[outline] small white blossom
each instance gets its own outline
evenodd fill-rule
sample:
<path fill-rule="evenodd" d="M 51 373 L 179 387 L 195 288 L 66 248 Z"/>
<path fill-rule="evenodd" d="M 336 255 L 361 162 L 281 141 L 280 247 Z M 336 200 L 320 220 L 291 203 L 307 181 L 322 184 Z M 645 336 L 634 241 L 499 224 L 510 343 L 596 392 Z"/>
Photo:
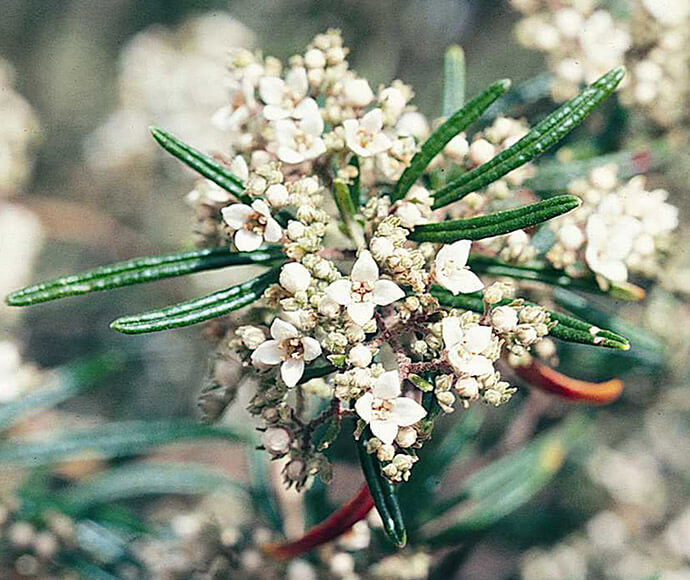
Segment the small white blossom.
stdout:
<path fill-rule="evenodd" d="M 289 164 L 296 164 L 313 159 L 323 154 L 326 150 L 326 145 L 321 137 L 324 127 L 324 123 L 316 103 L 313 99 L 305 99 L 301 105 L 300 116 L 299 120 L 282 119 L 275 122 L 275 137 L 277 145 L 277 156 L 283 162 Z"/>
<path fill-rule="evenodd" d="M 259 96 L 265 104 L 263 111 L 264 118 L 270 121 L 275 121 L 292 117 L 300 120 L 312 106 L 309 101 L 316 103 L 310 98 L 305 98 L 309 88 L 306 71 L 303 67 L 297 67 L 288 71 L 285 82 L 281 77 L 265 76 L 259 80 Z"/>
<path fill-rule="evenodd" d="M 518 314 L 516 310 L 508 306 L 498 306 L 491 311 L 491 323 L 498 332 L 511 332 L 518 326 Z"/>
<path fill-rule="evenodd" d="M 388 305 L 404 297 L 405 293 L 398 285 L 389 280 L 379 279 L 379 268 L 369 251 L 364 249 L 353 266 L 350 279 L 343 278 L 332 283 L 326 289 L 328 296 L 337 303 L 347 308 L 348 316 L 361 327 L 373 318 L 376 305 L 383 306 Z"/>
<path fill-rule="evenodd" d="M 368 423 L 373 434 L 385 444 L 392 444 L 395 440 L 400 427 L 409 427 L 425 417 L 427 413 L 425 409 L 415 401 L 409 398 L 401 397 L 400 380 L 398 371 L 389 371 L 382 374 L 374 385 L 372 391 L 361 396 L 355 403 L 355 409 L 361 419 Z"/>
<path fill-rule="evenodd" d="M 312 278 L 308 269 L 298 262 L 290 262 L 282 267 L 279 279 L 280 285 L 286 290 L 292 294 L 297 292 L 306 290 L 310 285 Z"/>
<path fill-rule="evenodd" d="M 491 327 L 478 325 L 463 330 L 458 317 L 447 317 L 442 320 L 442 333 L 445 346 L 448 352 L 449 361 L 454 370 L 460 375 L 481 376 L 491 374 L 495 371 L 492 361 L 481 353 L 490 345 L 492 337 Z"/>
<path fill-rule="evenodd" d="M 252 360 L 255 364 L 269 366 L 281 364 L 280 370 L 282 379 L 288 387 L 293 387 L 298 383 L 304 372 L 305 362 L 309 362 L 320 356 L 322 350 L 318 341 L 311 337 L 304 336 L 292 325 L 276 317 L 271 326 L 270 331 L 272 338 L 261 345 L 252 353 Z"/>
<path fill-rule="evenodd" d="M 383 124 L 382 110 L 377 108 L 369 112 L 359 120 L 353 119 L 348 119 L 343 122 L 343 127 L 345 132 L 346 144 L 353 152 L 362 157 L 369 157 L 384 152 L 390 148 L 392 143 L 389 137 L 382 132 Z"/>
<path fill-rule="evenodd" d="M 279 224 L 273 219 L 269 208 L 263 200 L 255 200 L 251 206 L 244 204 L 234 204 L 221 209 L 222 217 L 229 227 L 236 231 L 234 238 L 234 243 L 239 251 L 253 251 L 259 248 L 264 240 L 268 242 L 279 242 L 282 236 L 282 230 Z"/>
<path fill-rule="evenodd" d="M 439 284 L 450 291 L 455 295 L 459 293 L 469 293 L 477 291 L 484 287 L 484 285 L 480 278 L 470 270 L 466 264 L 468 259 L 471 246 L 471 241 L 467 240 L 460 240 L 449 245 L 444 245 L 437 254 L 435 260 L 435 277 Z"/>

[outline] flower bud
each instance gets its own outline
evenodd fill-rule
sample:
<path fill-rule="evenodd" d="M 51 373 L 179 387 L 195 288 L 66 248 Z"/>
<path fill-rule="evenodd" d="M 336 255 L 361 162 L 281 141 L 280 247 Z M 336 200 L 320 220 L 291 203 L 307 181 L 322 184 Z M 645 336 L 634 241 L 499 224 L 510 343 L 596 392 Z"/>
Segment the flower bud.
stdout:
<path fill-rule="evenodd" d="M 264 332 L 261 328 L 254 326 L 242 326 L 236 329 L 236 335 L 240 338 L 244 346 L 251 350 L 254 350 L 267 340 Z"/>
<path fill-rule="evenodd" d="M 476 399 L 479 394 L 479 385 L 477 380 L 471 377 L 463 378 L 457 380 L 455 385 L 455 389 L 459 396 L 466 399 Z"/>
<path fill-rule="evenodd" d="M 345 81 L 343 91 L 345 100 L 347 104 L 356 107 L 365 107 L 373 100 L 374 96 L 372 91 L 368 83 L 365 79 L 350 79 Z"/>
<path fill-rule="evenodd" d="M 300 238 L 304 235 L 306 228 L 300 221 L 293 220 L 288 223 L 287 229 L 287 233 L 288 237 L 292 240 L 296 240 Z"/>
<path fill-rule="evenodd" d="M 378 460 L 382 462 L 387 461 L 391 461 L 395 454 L 395 448 L 390 444 L 383 444 L 376 450 Z"/>
<path fill-rule="evenodd" d="M 261 441 L 266 450 L 273 455 L 282 455 L 288 451 L 289 449 L 292 438 L 290 433 L 285 429 L 281 427 L 270 427 L 261 435 Z"/>
<path fill-rule="evenodd" d="M 395 248 L 394 244 L 389 238 L 379 236 L 373 238 L 370 245 L 371 252 L 376 261 L 381 262 L 390 256 L 393 252 Z"/>
<path fill-rule="evenodd" d="M 372 361 L 372 354 L 371 350 L 367 347 L 361 344 L 359 344 L 351 349 L 348 355 L 348 360 L 351 364 L 360 368 L 364 368 L 369 366 Z"/>
<path fill-rule="evenodd" d="M 500 332 L 510 332 L 514 330 L 518 323 L 518 315 L 516 310 L 508 306 L 498 306 L 491 311 L 491 322 L 495 329 Z"/>
<path fill-rule="evenodd" d="M 530 345 L 535 342 L 538 338 L 537 332 L 532 325 L 526 324 L 520 324 L 516 329 L 515 333 L 518 340 L 521 344 L 526 345 Z"/>
<path fill-rule="evenodd" d="M 477 139 L 469 146 L 469 160 L 475 165 L 480 165 L 485 163 L 492 159 L 496 153 L 494 145 L 484 139 Z"/>
<path fill-rule="evenodd" d="M 415 429 L 411 427 L 403 427 L 400 428 L 396 437 L 396 441 L 400 447 L 405 448 L 411 447 L 416 442 L 417 438 L 417 433 Z"/>
<path fill-rule="evenodd" d="M 266 191 L 266 199 L 271 206 L 275 208 L 279 208 L 287 204 L 289 199 L 289 195 L 286 186 L 280 183 L 270 185 Z"/>
<path fill-rule="evenodd" d="M 301 264 L 297 262 L 292 262 L 283 266 L 280 273 L 279 280 L 280 284 L 284 289 L 293 294 L 299 291 L 304 291 L 309 287 L 312 278 L 310 272 Z"/>
<path fill-rule="evenodd" d="M 318 49 L 314 48 L 307 51 L 304 58 L 304 63 L 307 68 L 324 68 L 326 64 L 326 59 L 324 53 Z"/>

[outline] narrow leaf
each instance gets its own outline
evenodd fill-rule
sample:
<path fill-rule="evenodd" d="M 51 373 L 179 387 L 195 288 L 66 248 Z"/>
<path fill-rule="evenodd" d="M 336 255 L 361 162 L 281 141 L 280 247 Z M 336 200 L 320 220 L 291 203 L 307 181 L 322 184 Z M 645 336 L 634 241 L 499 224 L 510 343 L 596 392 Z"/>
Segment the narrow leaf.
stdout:
<path fill-rule="evenodd" d="M 358 445 L 360 463 L 374 504 L 382 520 L 385 533 L 389 540 L 400 549 L 407 544 L 407 533 L 398 501 L 395 488 L 391 482 L 381 474 L 380 467 L 378 460 L 366 451 L 366 442 L 370 436 L 368 427 L 360 438 Z"/>
<path fill-rule="evenodd" d="M 574 317 L 553 311 L 547 310 L 552 320 L 558 323 L 548 331 L 551 336 L 565 341 L 605 347 L 621 350 L 629 350 L 630 345 L 627 339 L 609 330 L 603 330 L 594 325 Z M 444 306 L 469 310 L 480 313 L 484 313 L 484 301 L 475 294 L 462 294 L 454 295 L 448 291 L 438 286 L 432 286 L 431 292 L 439 301 Z M 496 305 L 505 305 L 511 303 L 512 299 L 505 299 Z"/>
<path fill-rule="evenodd" d="M 510 87 L 510 80 L 504 79 L 496 82 L 469 102 L 461 109 L 448 118 L 437 130 L 432 133 L 412 159 L 410 164 L 405 170 L 396 185 L 391 195 L 391 200 L 396 201 L 403 198 L 412 185 L 422 174 L 427 166 L 452 138 L 478 119 L 486 108 Z"/>
<path fill-rule="evenodd" d="M 251 280 L 212 294 L 197 298 L 161 309 L 120 318 L 111 323 L 111 328 L 126 334 L 139 334 L 189 326 L 220 316 L 227 314 L 257 300 L 261 297 L 268 286 L 278 280 L 279 268 L 276 268 Z"/>
<path fill-rule="evenodd" d="M 271 249 L 252 252 L 232 252 L 228 249 L 210 248 L 153 256 L 141 257 L 97 268 L 78 274 L 63 277 L 33 285 L 10 294 L 7 298 L 7 303 L 12 306 L 25 306 L 44 302 L 65 297 L 86 294 L 92 292 L 114 289 L 130 285 L 142 283 L 235 265 L 268 264 L 284 256 L 280 249 Z"/>
<path fill-rule="evenodd" d="M 99 384 L 109 374 L 123 367 L 123 357 L 113 351 L 81 362 L 74 363 L 50 372 L 49 384 L 15 401 L 0 406 L 0 431 L 8 428 L 20 420 L 50 408 Z"/>
<path fill-rule="evenodd" d="M 116 501 L 149 495 L 166 494 L 202 494 L 224 489 L 248 493 L 246 487 L 221 472 L 198 465 L 190 464 L 158 464 L 142 463 L 113 468 L 82 483 L 69 487 L 59 495 L 59 499 L 65 503 L 72 514 L 78 514 L 102 504 L 108 504 Z"/>
<path fill-rule="evenodd" d="M 243 193 L 245 188 L 242 180 L 233 174 L 224 166 L 206 154 L 186 144 L 168 132 L 158 127 L 151 127 L 150 131 L 155 140 L 169 153 L 206 178 L 212 181 L 245 203 L 250 203 L 251 199 Z"/>
<path fill-rule="evenodd" d="M 361 204 L 361 191 L 360 168 L 359 159 L 357 155 L 353 154 L 348 164 L 357 170 L 357 175 L 348 186 L 352 201 L 353 206 L 359 211 Z"/>
<path fill-rule="evenodd" d="M 343 223 L 344 231 L 355 244 L 359 248 L 363 248 L 365 243 L 362 227 L 356 220 L 357 208 L 354 204 L 352 194 L 347 184 L 342 179 L 335 179 L 333 183 L 333 195 Z"/>
<path fill-rule="evenodd" d="M 564 195 L 513 209 L 467 219 L 450 220 L 417 226 L 410 234 L 410 239 L 420 242 L 451 243 L 462 239 L 477 240 L 504 234 L 534 226 L 569 212 L 580 206 L 581 202 L 576 196 Z"/>
<path fill-rule="evenodd" d="M 436 209 L 461 199 L 471 192 L 478 190 L 497 180 L 511 171 L 535 158 L 559 141 L 585 120 L 591 111 L 613 92 L 623 77 L 625 68 L 619 67 L 608 72 L 570 101 L 563 105 L 540 122 L 524 137 L 486 163 L 461 176 L 434 193 L 435 201 L 433 207 Z"/>
<path fill-rule="evenodd" d="M 457 45 L 453 45 L 446 50 L 444 57 L 443 80 L 443 93 L 442 116 L 447 117 L 451 115 L 460 108 L 464 106 L 465 94 L 465 57 L 463 49 Z"/>
<path fill-rule="evenodd" d="M 187 420 L 153 420 L 112 423 L 93 429 L 71 431 L 43 441 L 25 440 L 14 440 L 0 444 L 0 463 L 6 463 L 21 467 L 35 467 L 73 458 L 86 454 L 94 454 L 104 458 L 136 455 L 145 452 L 155 446 L 191 439 L 214 438 L 236 441 L 244 440 L 244 436 L 233 430 L 206 425 Z"/>

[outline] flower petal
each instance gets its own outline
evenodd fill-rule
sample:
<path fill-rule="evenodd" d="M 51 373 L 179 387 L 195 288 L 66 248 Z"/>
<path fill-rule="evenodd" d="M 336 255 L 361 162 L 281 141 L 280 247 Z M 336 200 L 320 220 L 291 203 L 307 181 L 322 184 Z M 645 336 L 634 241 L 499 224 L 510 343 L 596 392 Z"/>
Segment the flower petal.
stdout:
<path fill-rule="evenodd" d="M 374 385 L 373 392 L 374 397 L 381 399 L 394 399 L 400 395 L 401 391 L 399 374 L 397 370 L 385 372 L 380 376 Z"/>
<path fill-rule="evenodd" d="M 294 149 L 287 146 L 279 146 L 277 153 L 278 158 L 284 163 L 289 164 L 296 164 L 301 163 L 305 160 L 305 156 Z"/>
<path fill-rule="evenodd" d="M 399 429 L 397 424 L 391 420 L 385 421 L 375 420 L 370 422 L 370 427 L 373 434 L 385 444 L 392 444 L 396 437 Z"/>
<path fill-rule="evenodd" d="M 418 402 L 406 397 L 400 397 L 392 401 L 392 418 L 399 426 L 406 427 L 414 424 L 426 416 L 427 412 Z"/>
<path fill-rule="evenodd" d="M 259 95 L 265 104 L 279 105 L 283 98 L 285 84 L 283 80 L 277 77 L 271 76 L 264 76 L 259 81 Z"/>
<path fill-rule="evenodd" d="M 247 220 L 248 216 L 252 213 L 252 208 L 245 204 L 232 204 L 232 205 L 222 208 L 221 212 L 223 219 L 230 228 L 237 230 L 242 229 Z"/>
<path fill-rule="evenodd" d="M 234 240 L 235 244 L 238 250 L 243 251 L 253 251 L 259 248 L 263 241 L 263 236 L 254 232 L 248 230 L 240 229 L 235 233 Z"/>
<path fill-rule="evenodd" d="M 313 360 L 320 356 L 322 352 L 321 346 L 319 342 L 315 339 L 311 337 L 303 337 L 302 342 L 304 349 L 304 359 L 308 362 Z"/>
<path fill-rule="evenodd" d="M 473 376 L 480 376 L 494 373 L 495 370 L 492 361 L 486 357 L 481 355 L 475 355 L 468 358 L 463 366 L 463 371 Z"/>
<path fill-rule="evenodd" d="M 379 269 L 369 250 L 363 250 L 354 264 L 350 276 L 352 280 L 363 282 L 367 282 L 371 284 L 377 281 L 379 274 Z"/>
<path fill-rule="evenodd" d="M 455 345 L 461 342 L 464 337 L 464 332 L 457 317 L 451 316 L 442 319 L 442 333 L 444 344 L 446 349 L 450 349 Z"/>
<path fill-rule="evenodd" d="M 295 108 L 293 112 L 293 117 L 296 119 L 303 119 L 314 115 L 320 117 L 319 109 L 318 105 L 314 99 L 310 98 L 306 98 L 301 101 Z"/>
<path fill-rule="evenodd" d="M 355 409 L 358 414 L 364 421 L 368 423 L 371 421 L 373 396 L 371 393 L 367 392 L 357 399 L 355 403 Z"/>
<path fill-rule="evenodd" d="M 304 97 L 307 93 L 309 85 L 306 70 L 304 67 L 297 67 L 290 69 L 286 76 L 286 82 L 295 97 Z"/>
<path fill-rule="evenodd" d="M 288 387 L 294 387 L 299 381 L 303 375 L 305 364 L 303 359 L 289 358 L 283 362 L 280 369 L 282 379 Z"/>
<path fill-rule="evenodd" d="M 267 242 L 277 242 L 281 240 L 282 236 L 282 230 L 280 226 L 277 221 L 270 217 L 269 217 L 267 221 L 264 233 L 264 237 Z"/>
<path fill-rule="evenodd" d="M 383 117 L 382 112 L 380 108 L 373 109 L 363 116 L 360 122 L 361 127 L 373 133 L 381 131 L 383 124 Z"/>
<path fill-rule="evenodd" d="M 455 295 L 459 293 L 471 293 L 481 290 L 484 286 L 484 284 L 480 278 L 474 273 L 468 269 L 464 268 L 455 272 L 450 276 L 449 281 L 446 287 Z"/>
<path fill-rule="evenodd" d="M 388 305 L 401 299 L 405 296 L 404 291 L 395 283 L 389 280 L 379 280 L 375 282 L 373 289 L 373 300 L 375 304 L 382 306 Z"/>
<path fill-rule="evenodd" d="M 464 345 L 470 353 L 477 354 L 485 350 L 491 344 L 492 333 L 491 326 L 476 325 L 468 329 L 464 333 Z"/>
<path fill-rule="evenodd" d="M 456 267 L 464 267 L 467 263 L 471 247 L 471 240 L 460 240 L 453 243 L 448 246 L 444 246 L 445 249 L 447 247 Z"/>
<path fill-rule="evenodd" d="M 278 318 L 275 318 L 270 328 L 270 333 L 273 338 L 279 342 L 288 338 L 293 338 L 299 336 L 299 332 L 293 325 Z"/>
<path fill-rule="evenodd" d="M 264 107 L 263 111 L 263 115 L 266 120 L 271 121 L 276 121 L 288 118 L 290 115 L 290 111 L 284 108 L 277 105 L 268 104 Z"/>
<path fill-rule="evenodd" d="M 357 325 L 362 326 L 374 317 L 374 304 L 371 302 L 362 302 L 358 303 L 350 303 L 347 307 L 347 312 L 350 317 Z"/>
<path fill-rule="evenodd" d="M 347 306 L 352 302 L 351 282 L 347 279 L 344 278 L 331 283 L 326 289 L 326 294 L 335 302 L 340 305 Z"/>
<path fill-rule="evenodd" d="M 282 351 L 277 340 L 267 340 L 254 350 L 251 356 L 252 361 L 265 365 L 272 365 L 279 364 L 282 359 Z"/>

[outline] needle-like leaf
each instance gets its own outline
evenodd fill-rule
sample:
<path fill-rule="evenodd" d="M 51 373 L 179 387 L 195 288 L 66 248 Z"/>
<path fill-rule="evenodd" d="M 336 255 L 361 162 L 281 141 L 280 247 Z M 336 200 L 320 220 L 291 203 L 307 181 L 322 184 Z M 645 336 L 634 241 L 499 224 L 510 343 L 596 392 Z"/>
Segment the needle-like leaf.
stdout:
<path fill-rule="evenodd" d="M 447 49 L 444 56 L 443 79 L 443 90 L 442 115 L 445 119 L 464 106 L 465 94 L 465 78 L 466 72 L 464 51 L 459 45 L 453 45 Z"/>

